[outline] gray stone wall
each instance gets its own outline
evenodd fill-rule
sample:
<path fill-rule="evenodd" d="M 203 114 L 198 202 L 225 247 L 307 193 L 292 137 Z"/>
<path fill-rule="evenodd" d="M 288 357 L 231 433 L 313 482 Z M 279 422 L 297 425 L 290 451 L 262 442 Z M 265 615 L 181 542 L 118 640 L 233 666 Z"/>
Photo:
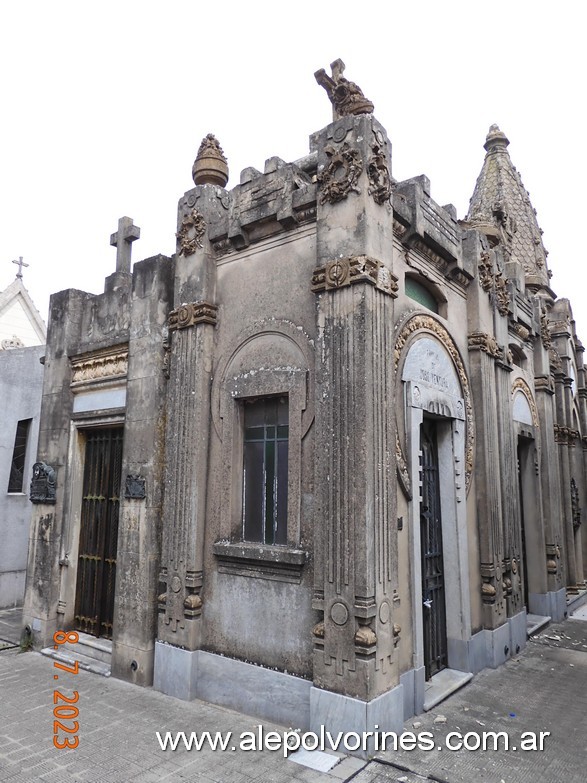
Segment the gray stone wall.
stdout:
<path fill-rule="evenodd" d="M 40 360 L 45 351 L 44 346 L 32 347 L 0 351 L 0 399 L 2 403 L 2 425 L 0 429 L 0 539 L 2 543 L 0 550 L 0 608 L 22 604 L 24 595 L 31 507 L 28 496 L 33 464 L 36 458 L 41 400 L 43 369 Z M 26 458 L 22 493 L 7 493 L 18 421 L 31 419 L 26 452 Z"/>

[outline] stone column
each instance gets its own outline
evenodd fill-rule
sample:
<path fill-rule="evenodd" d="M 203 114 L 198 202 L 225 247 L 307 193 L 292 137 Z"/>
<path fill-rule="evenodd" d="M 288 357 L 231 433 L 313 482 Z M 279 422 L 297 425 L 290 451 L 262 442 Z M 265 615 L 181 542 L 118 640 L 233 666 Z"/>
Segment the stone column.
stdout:
<path fill-rule="evenodd" d="M 168 311 L 173 300 L 173 261 L 163 255 L 134 264 L 128 361 L 127 392 L 117 559 L 117 587 L 115 597 L 112 657 L 112 672 L 114 676 L 142 685 L 152 685 L 154 646 L 157 631 L 157 584 L 160 568 L 163 489 L 167 379 L 163 371 L 164 339 Z"/>
<path fill-rule="evenodd" d="M 522 522 L 520 511 L 517 460 L 517 444 L 512 420 L 511 385 L 510 374 L 513 368 L 500 358 L 496 363 L 496 387 L 497 415 L 500 447 L 498 451 L 501 477 L 503 526 L 504 530 L 504 554 L 502 580 L 507 606 L 507 613 L 510 618 L 522 610 L 522 568 L 528 568 L 528 563 L 522 561 L 521 526 Z"/>
<path fill-rule="evenodd" d="M 397 583 L 397 535 L 395 481 L 395 423 L 390 401 L 394 399 L 392 348 L 393 302 L 398 285 L 391 273 L 392 235 L 389 143 L 381 126 L 371 115 L 343 117 L 312 137 L 312 148 L 318 152 L 319 190 L 317 225 L 318 268 L 313 277 L 313 289 L 318 295 L 318 322 L 316 410 L 316 442 L 321 444 L 316 456 L 315 577 L 314 607 L 323 613 L 323 620 L 316 626 L 311 724 L 313 728 L 326 723 L 331 730 L 365 730 L 374 723 L 399 727 L 402 719 L 402 703 L 395 649 L 400 629 L 394 625 L 394 600 Z"/>
<path fill-rule="evenodd" d="M 503 514 L 499 451 L 499 431 L 495 413 L 498 405 L 496 387 L 495 360 L 502 358 L 502 352 L 494 338 L 483 332 L 474 332 L 469 335 L 469 351 L 470 373 L 476 416 L 476 456 L 475 467 L 480 556 L 481 564 L 483 624 L 486 629 L 495 629 L 506 621 L 506 608 L 501 571 L 504 559 Z"/>
<path fill-rule="evenodd" d="M 202 617 L 203 549 L 206 507 L 206 494 L 210 417 L 210 393 L 213 352 L 213 335 L 217 309 L 215 302 L 216 264 L 207 235 L 207 228 L 221 195 L 227 195 L 222 188 L 209 184 L 197 186 L 179 202 L 178 249 L 175 274 L 175 308 L 169 315 L 168 373 L 168 411 L 165 454 L 165 496 L 163 512 L 163 545 L 160 581 L 163 586 L 159 599 L 158 639 L 166 644 L 156 644 L 155 669 L 155 688 L 187 700 L 195 696 L 195 658 L 189 654 L 200 647 L 202 635 Z"/>

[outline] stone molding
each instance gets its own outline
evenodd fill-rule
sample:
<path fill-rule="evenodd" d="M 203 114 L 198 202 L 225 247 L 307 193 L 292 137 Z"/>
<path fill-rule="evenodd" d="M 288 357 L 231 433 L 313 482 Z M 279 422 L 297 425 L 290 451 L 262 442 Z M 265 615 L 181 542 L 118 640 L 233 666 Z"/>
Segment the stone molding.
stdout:
<path fill-rule="evenodd" d="M 397 373 L 400 360 L 405 347 L 411 337 L 418 332 L 430 332 L 439 340 L 450 356 L 454 364 L 461 386 L 465 407 L 466 436 L 465 447 L 465 474 L 466 494 L 470 491 L 473 466 L 475 436 L 472 400 L 470 386 L 466 370 L 458 349 L 449 333 L 442 324 L 430 315 L 417 314 L 409 316 L 407 321 L 400 327 L 397 335 L 394 350 L 394 366 Z M 411 488 L 409 484 L 405 484 L 404 480 L 408 473 L 407 466 L 399 435 L 396 444 L 396 451 L 398 458 L 398 476 L 402 487 L 407 496 L 411 498 Z"/>
<path fill-rule="evenodd" d="M 217 305 L 203 301 L 199 301 L 193 303 L 183 304 L 169 313 L 168 324 L 169 331 L 190 327 L 202 323 L 216 325 L 217 321 Z"/>
<path fill-rule="evenodd" d="M 360 255 L 352 257 L 336 259 L 315 270 L 312 277 L 311 290 L 316 293 L 340 288 L 354 284 L 365 282 L 375 286 L 381 291 L 395 298 L 399 287 L 397 279 L 386 266 L 383 262 L 366 255 Z"/>
<path fill-rule="evenodd" d="M 76 387 L 101 381 L 117 380 L 126 377 L 128 369 L 128 346 L 118 346 L 117 347 L 104 349 L 96 352 L 71 359 L 72 373 L 71 387 Z"/>

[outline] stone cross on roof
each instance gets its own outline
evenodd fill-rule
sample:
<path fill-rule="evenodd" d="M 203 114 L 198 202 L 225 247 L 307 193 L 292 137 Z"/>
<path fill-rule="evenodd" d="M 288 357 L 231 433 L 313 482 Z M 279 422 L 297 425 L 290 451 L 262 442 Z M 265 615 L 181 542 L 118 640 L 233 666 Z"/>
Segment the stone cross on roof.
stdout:
<path fill-rule="evenodd" d="M 29 267 L 29 264 L 23 262 L 23 258 L 21 257 L 20 256 L 18 261 L 14 260 L 11 262 L 17 265 L 18 265 L 19 269 L 18 273 L 16 274 L 16 278 L 22 280 L 23 276 L 22 271 L 22 267 Z"/>
<path fill-rule="evenodd" d="M 132 219 L 126 216 L 119 219 L 117 232 L 111 235 L 110 240 L 110 245 L 117 247 L 116 266 L 116 272 L 123 272 L 130 273 L 131 265 L 131 243 L 140 237 L 140 228 L 135 226 Z"/>

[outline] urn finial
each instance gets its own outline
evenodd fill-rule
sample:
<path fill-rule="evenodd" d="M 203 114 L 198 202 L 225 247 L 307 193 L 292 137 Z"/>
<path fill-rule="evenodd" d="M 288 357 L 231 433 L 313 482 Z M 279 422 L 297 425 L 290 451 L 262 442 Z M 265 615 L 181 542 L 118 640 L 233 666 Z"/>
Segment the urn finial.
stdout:
<path fill-rule="evenodd" d="M 228 181 L 228 175 L 229 171 L 225 155 L 216 138 L 213 134 L 207 134 L 202 141 L 195 161 L 192 170 L 193 181 L 196 185 L 211 184 L 225 187 Z"/>

